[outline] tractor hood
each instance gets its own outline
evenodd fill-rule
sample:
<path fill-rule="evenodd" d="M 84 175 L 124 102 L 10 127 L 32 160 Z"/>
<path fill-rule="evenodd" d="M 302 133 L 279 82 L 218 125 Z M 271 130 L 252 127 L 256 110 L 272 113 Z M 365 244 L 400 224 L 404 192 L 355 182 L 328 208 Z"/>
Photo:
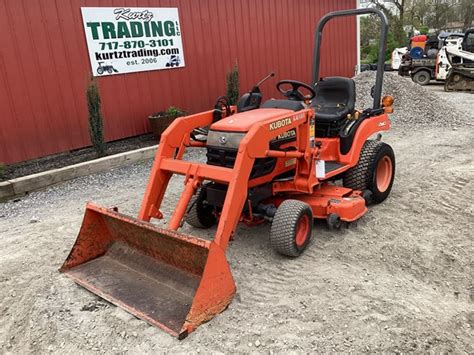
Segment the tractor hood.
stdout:
<path fill-rule="evenodd" d="M 251 110 L 246 112 L 238 113 L 234 114 L 219 121 L 211 125 L 210 129 L 214 131 L 244 132 L 248 132 L 252 126 L 256 123 L 264 121 L 281 115 L 285 113 L 292 114 L 294 113 L 294 111 L 285 109 L 267 108 L 261 108 L 259 109 Z"/>

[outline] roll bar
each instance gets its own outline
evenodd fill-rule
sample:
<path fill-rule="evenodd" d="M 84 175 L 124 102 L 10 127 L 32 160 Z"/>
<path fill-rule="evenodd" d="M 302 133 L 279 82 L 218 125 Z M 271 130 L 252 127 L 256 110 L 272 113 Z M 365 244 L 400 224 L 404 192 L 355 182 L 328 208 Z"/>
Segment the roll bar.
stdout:
<path fill-rule="evenodd" d="M 329 13 L 322 17 L 316 28 L 315 37 L 315 41 L 313 63 L 313 72 L 312 81 L 313 85 L 317 84 L 319 75 L 320 57 L 320 48 L 322 37 L 322 31 L 327 22 L 333 18 L 347 16 L 357 16 L 367 14 L 375 14 L 380 17 L 382 24 L 380 40 L 375 88 L 374 94 L 373 109 L 379 109 L 381 106 L 381 99 L 384 71 L 385 53 L 388 30 L 389 27 L 387 18 L 383 12 L 374 8 L 367 8 L 365 9 L 354 9 L 338 11 Z"/>

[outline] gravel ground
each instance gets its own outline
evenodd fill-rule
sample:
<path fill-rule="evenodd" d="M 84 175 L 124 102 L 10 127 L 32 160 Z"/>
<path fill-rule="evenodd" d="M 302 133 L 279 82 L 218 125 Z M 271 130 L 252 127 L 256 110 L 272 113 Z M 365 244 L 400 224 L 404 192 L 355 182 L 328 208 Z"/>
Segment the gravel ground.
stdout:
<path fill-rule="evenodd" d="M 474 93 L 466 92 L 444 92 L 444 85 L 439 83 L 433 83 L 425 87 L 425 89 L 432 92 L 436 95 L 443 100 L 449 102 L 450 106 L 455 106 L 461 109 L 462 111 L 467 112 L 471 119 L 473 118 L 474 114 Z"/>
<path fill-rule="evenodd" d="M 92 200 L 103 206 L 119 206 L 122 212 L 133 215 L 137 214 L 152 162 L 137 164 L 73 180 L 0 205 L 0 353 L 79 353 L 229 352 L 428 352 L 457 352 L 473 353 L 473 331 L 472 238 L 474 187 L 473 145 L 474 135 L 468 121 L 457 123 L 457 127 L 439 129 L 441 121 L 435 121 L 431 127 L 425 120 L 417 120 L 418 126 L 401 118 L 384 138 L 395 150 L 398 166 L 392 195 L 383 204 L 372 207 L 360 221 L 341 231 L 329 231 L 323 223 L 316 223 L 313 229 L 313 242 L 300 258 L 290 259 L 278 256 L 269 248 L 269 225 L 250 228 L 241 225 L 229 247 L 227 255 L 239 292 L 227 310 L 199 328 L 183 341 L 179 341 L 88 292 L 57 272 L 73 244 L 80 226 L 86 201 Z M 166 217 L 172 211 L 182 185 L 182 178 L 172 179 L 164 210 Z M 182 232 L 208 237 L 215 231 L 196 231 L 185 225 Z M 202 150 L 189 158 L 202 160 Z"/>
<path fill-rule="evenodd" d="M 463 93 L 436 93 L 430 88 L 438 85 L 421 86 L 415 83 L 409 78 L 399 76 L 397 73 L 389 72 L 384 75 L 383 95 L 388 94 L 394 96 L 394 112 L 391 116 L 393 124 L 408 127 L 419 127 L 423 126 L 430 127 L 458 127 L 462 125 L 470 125 L 474 124 L 467 118 L 472 118 L 472 111 L 467 108 L 465 102 L 453 105 L 452 97 L 466 97 L 466 101 L 469 101 L 468 97 L 471 97 L 471 106 L 474 98 L 471 94 Z M 361 108 L 371 106 L 372 100 L 370 94 L 370 90 L 375 81 L 375 72 L 364 72 L 355 77 L 357 98 L 357 108 Z"/>

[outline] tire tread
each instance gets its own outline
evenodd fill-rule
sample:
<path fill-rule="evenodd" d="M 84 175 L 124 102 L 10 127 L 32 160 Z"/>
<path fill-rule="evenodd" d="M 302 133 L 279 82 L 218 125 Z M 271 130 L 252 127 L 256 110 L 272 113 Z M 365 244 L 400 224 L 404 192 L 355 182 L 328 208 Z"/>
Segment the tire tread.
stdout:
<path fill-rule="evenodd" d="M 302 251 L 297 249 L 294 242 L 295 233 L 298 220 L 305 211 L 310 208 L 306 203 L 296 200 L 289 199 L 282 202 L 283 203 L 279 206 L 275 215 L 271 226 L 270 237 L 271 246 L 280 254 L 293 257 L 299 256 Z"/>
<path fill-rule="evenodd" d="M 364 145 L 361 151 L 359 159 L 357 165 L 347 171 L 343 179 L 343 185 L 354 190 L 358 190 L 363 191 L 369 188 L 370 184 L 371 173 L 371 169 L 373 162 L 373 160 L 377 152 L 381 147 L 382 143 L 376 140 L 367 140 Z"/>
<path fill-rule="evenodd" d="M 198 206 L 202 201 L 205 197 L 205 191 L 201 189 L 196 192 L 196 193 L 190 200 L 188 207 L 187 213 L 185 217 L 185 221 L 190 225 L 196 228 L 205 229 L 209 228 L 216 223 L 216 218 L 210 218 L 210 215 L 201 215 L 207 212 L 202 209 L 198 208 Z"/>

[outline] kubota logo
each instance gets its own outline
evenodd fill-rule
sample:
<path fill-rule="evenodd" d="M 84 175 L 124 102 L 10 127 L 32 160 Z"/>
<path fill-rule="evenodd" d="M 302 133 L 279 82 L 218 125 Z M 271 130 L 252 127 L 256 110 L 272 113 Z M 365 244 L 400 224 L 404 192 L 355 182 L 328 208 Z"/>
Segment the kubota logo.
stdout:
<path fill-rule="evenodd" d="M 291 124 L 292 122 L 293 121 L 289 118 L 286 118 L 270 123 L 269 126 L 270 131 L 278 129 Z"/>
<path fill-rule="evenodd" d="M 296 136 L 296 131 L 295 129 L 291 129 L 291 130 L 285 132 L 279 135 L 278 135 L 276 139 L 279 140 L 283 139 L 292 138 Z"/>

